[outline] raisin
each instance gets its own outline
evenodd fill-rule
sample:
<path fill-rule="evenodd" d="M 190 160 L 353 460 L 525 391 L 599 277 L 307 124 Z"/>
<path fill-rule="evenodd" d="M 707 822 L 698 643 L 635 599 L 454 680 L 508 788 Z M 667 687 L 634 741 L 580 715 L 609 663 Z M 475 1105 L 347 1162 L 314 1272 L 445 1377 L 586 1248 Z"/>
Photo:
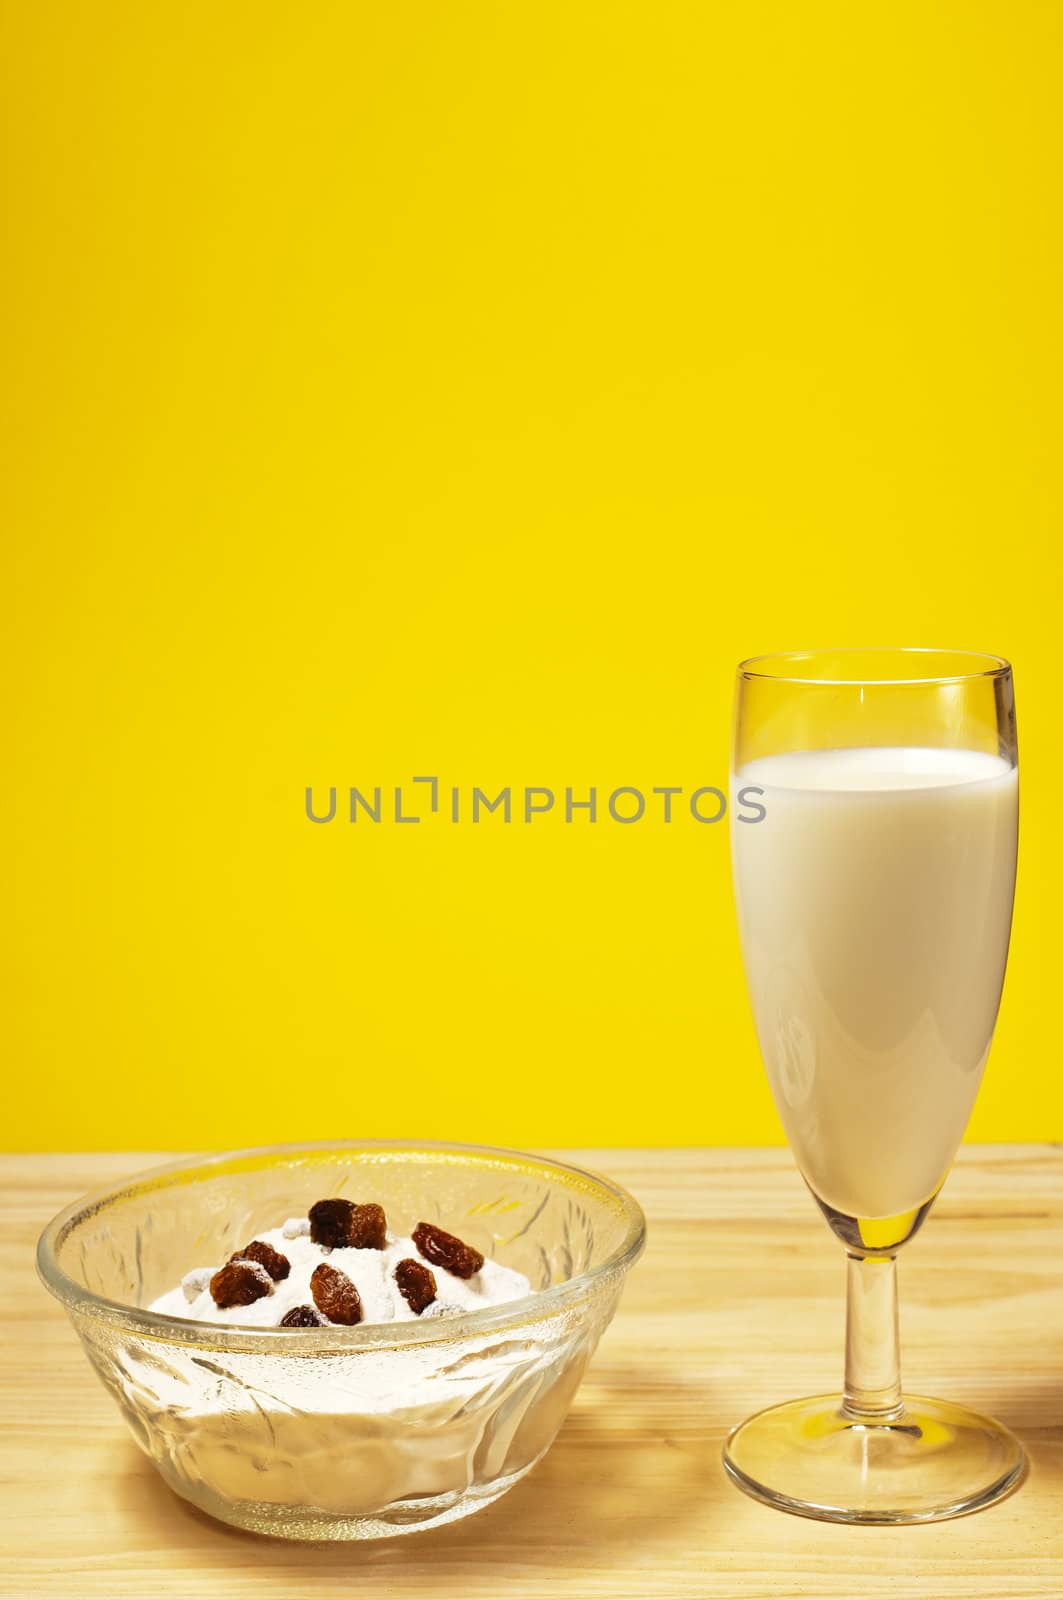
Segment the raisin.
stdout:
<path fill-rule="evenodd" d="M 310 1282 L 311 1291 L 317 1309 L 331 1322 L 343 1325 L 354 1325 L 362 1321 L 362 1304 L 357 1288 L 351 1279 L 344 1273 L 323 1262 L 313 1272 Z"/>
<path fill-rule="evenodd" d="M 387 1223 L 383 1208 L 375 1203 L 357 1205 L 345 1199 L 333 1198 L 316 1202 L 309 1210 L 310 1234 L 313 1241 L 328 1249 L 346 1247 L 383 1250 L 386 1244 Z"/>
<path fill-rule="evenodd" d="M 387 1225 L 385 1213 L 382 1207 L 375 1202 L 355 1205 L 351 1220 L 350 1229 L 351 1234 L 350 1243 L 354 1248 L 381 1250 L 385 1248 L 387 1241 Z"/>
<path fill-rule="evenodd" d="M 436 1299 L 436 1280 L 434 1274 L 420 1262 L 408 1258 L 399 1262 L 395 1269 L 395 1280 L 401 1294 L 415 1314 L 420 1315 Z"/>
<path fill-rule="evenodd" d="M 280 1326 L 289 1328 L 323 1326 L 326 1320 L 315 1307 L 308 1305 L 299 1305 L 290 1309 L 281 1319 Z"/>
<path fill-rule="evenodd" d="M 310 1235 L 312 1240 L 327 1249 L 347 1245 L 350 1217 L 354 1209 L 352 1202 L 339 1198 L 319 1200 L 309 1209 Z"/>
<path fill-rule="evenodd" d="M 430 1223 L 421 1221 L 413 1231 L 412 1238 L 420 1254 L 435 1266 L 440 1267 L 460 1278 L 469 1279 L 482 1268 L 485 1259 L 481 1253 L 454 1236 Z"/>
<path fill-rule="evenodd" d="M 247 1260 L 255 1262 L 264 1268 L 273 1282 L 277 1282 L 287 1278 L 290 1272 L 290 1264 L 289 1259 L 264 1241 L 256 1239 L 247 1246 L 230 1257 L 230 1261 Z"/>
<path fill-rule="evenodd" d="M 211 1295 L 217 1306 L 224 1308 L 249 1305 L 265 1295 L 272 1293 L 272 1282 L 264 1267 L 254 1262 L 236 1259 L 227 1263 L 214 1274 L 209 1282 Z"/>

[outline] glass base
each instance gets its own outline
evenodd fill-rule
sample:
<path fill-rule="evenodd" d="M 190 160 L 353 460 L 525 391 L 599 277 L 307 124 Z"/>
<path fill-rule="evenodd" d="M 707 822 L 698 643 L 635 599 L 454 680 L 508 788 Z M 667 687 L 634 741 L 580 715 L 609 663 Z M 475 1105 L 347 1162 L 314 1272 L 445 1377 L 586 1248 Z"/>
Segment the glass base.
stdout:
<path fill-rule="evenodd" d="M 928 1522 L 962 1515 L 993 1504 L 1017 1487 L 1025 1471 L 1024 1450 L 1012 1434 L 993 1419 L 950 1403 L 916 1396 L 907 1397 L 899 1415 L 890 1421 L 870 1423 L 845 1414 L 840 1396 L 819 1396 L 786 1403 L 757 1413 L 732 1431 L 724 1446 L 723 1463 L 730 1478 L 748 1494 L 772 1506 L 814 1519 L 859 1524 L 902 1524 Z"/>

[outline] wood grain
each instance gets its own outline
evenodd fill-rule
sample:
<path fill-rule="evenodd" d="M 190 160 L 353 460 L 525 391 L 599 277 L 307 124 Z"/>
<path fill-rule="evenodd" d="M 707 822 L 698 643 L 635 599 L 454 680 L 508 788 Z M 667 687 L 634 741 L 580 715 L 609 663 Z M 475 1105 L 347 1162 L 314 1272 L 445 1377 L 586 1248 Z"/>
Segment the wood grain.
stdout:
<path fill-rule="evenodd" d="M 62 1312 L 35 1280 L 31 1251 L 42 1223 L 77 1194 L 165 1158 L 145 1154 L 0 1157 L 0 1299 L 7 1328 L 0 1357 L 0 1595 L 32 1596 L 290 1600 L 359 1596 L 625 1600 L 788 1600 L 792 1597 L 844 1600 L 1059 1600 L 1063 1592 L 1063 1149 L 1047 1146 L 966 1148 L 928 1225 L 901 1263 L 905 1375 L 912 1388 L 979 1405 L 1015 1428 L 1029 1449 L 1032 1473 L 1017 1494 L 986 1513 L 931 1527 L 854 1529 L 807 1522 L 758 1506 L 727 1485 L 718 1460 L 727 1426 L 765 1403 L 837 1386 L 841 1356 L 843 1261 L 783 1150 L 582 1151 L 574 1158 L 608 1172 L 633 1190 L 650 1217 L 650 1242 L 560 1437 L 541 1467 L 497 1505 L 462 1523 L 420 1536 L 359 1546 L 310 1547 L 257 1539 L 212 1522 L 174 1498 L 128 1438 L 112 1403 L 94 1377 Z"/>

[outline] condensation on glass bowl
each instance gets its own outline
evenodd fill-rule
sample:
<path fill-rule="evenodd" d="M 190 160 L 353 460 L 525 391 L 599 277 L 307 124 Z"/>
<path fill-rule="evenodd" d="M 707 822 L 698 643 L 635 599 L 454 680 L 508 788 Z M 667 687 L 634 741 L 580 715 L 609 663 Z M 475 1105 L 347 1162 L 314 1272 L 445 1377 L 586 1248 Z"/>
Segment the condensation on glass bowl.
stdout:
<path fill-rule="evenodd" d="M 603 1178 L 546 1158 L 484 1147 L 408 1142 L 388 1144 L 339 1142 L 236 1152 L 162 1167 L 74 1204 L 55 1218 L 38 1241 L 38 1265 L 44 1283 L 63 1303 L 94 1367 L 117 1402 L 136 1440 L 175 1491 L 211 1515 L 249 1530 L 299 1539 L 355 1539 L 391 1535 L 452 1521 L 492 1502 L 526 1474 L 550 1447 L 644 1240 L 644 1218 L 632 1196 Z M 285 1329 L 209 1324 L 158 1315 L 144 1309 L 191 1267 L 219 1262 L 248 1239 L 329 1194 L 380 1202 L 395 1232 L 409 1232 L 420 1219 L 437 1222 L 531 1280 L 531 1296 L 456 1318 L 338 1328 Z"/>

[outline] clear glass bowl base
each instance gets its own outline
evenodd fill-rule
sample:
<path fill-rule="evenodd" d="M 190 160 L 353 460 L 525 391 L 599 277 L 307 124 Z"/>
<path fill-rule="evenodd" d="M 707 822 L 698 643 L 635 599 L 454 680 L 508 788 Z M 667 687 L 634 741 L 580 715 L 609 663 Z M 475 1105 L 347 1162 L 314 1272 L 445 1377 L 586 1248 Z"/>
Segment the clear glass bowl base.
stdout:
<path fill-rule="evenodd" d="M 790 1402 L 757 1413 L 732 1431 L 724 1447 L 723 1462 L 730 1479 L 754 1498 L 785 1511 L 815 1519 L 856 1524 L 909 1524 L 940 1520 L 980 1510 L 1009 1494 L 1021 1481 L 1025 1468 L 1024 1451 L 1013 1435 L 993 1419 L 950 1403 L 917 1396 L 906 1397 L 901 1414 L 885 1422 L 867 1423 L 845 1413 L 841 1396 L 818 1396 Z"/>
<path fill-rule="evenodd" d="M 284 1507 L 273 1503 L 227 1500 L 204 1486 L 177 1481 L 164 1469 L 162 1473 L 171 1489 L 207 1515 L 248 1532 L 301 1542 L 373 1540 L 426 1531 L 468 1517 L 494 1503 L 531 1472 L 544 1453 L 515 1472 L 486 1485 L 472 1487 L 466 1491 L 418 1498 L 393 1504 L 381 1515 L 345 1515 L 307 1506 Z"/>

